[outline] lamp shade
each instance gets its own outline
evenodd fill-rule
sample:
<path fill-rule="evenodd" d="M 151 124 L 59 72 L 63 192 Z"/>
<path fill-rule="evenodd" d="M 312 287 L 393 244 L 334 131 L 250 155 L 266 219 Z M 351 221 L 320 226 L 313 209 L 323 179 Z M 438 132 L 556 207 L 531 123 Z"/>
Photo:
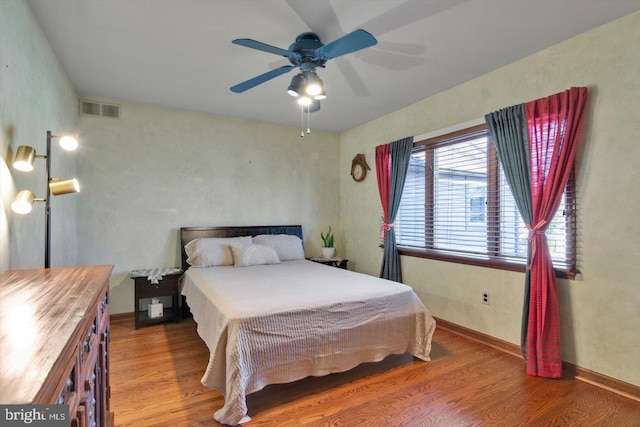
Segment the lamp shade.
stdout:
<path fill-rule="evenodd" d="M 317 100 L 313 100 L 311 104 L 309 105 L 308 109 L 308 113 L 313 113 L 319 111 L 321 107 L 320 104 L 321 103 Z"/>
<path fill-rule="evenodd" d="M 314 96 L 320 94 L 323 90 L 323 84 L 321 80 L 315 72 L 311 71 L 306 74 L 306 84 L 305 89 L 307 94 L 313 97 Z"/>
<path fill-rule="evenodd" d="M 299 74 L 292 77 L 292 78 L 291 82 L 287 90 L 287 93 L 292 96 L 296 97 L 300 95 L 304 84 L 304 80 L 303 75 Z"/>
<path fill-rule="evenodd" d="M 34 160 L 35 160 L 36 152 L 34 148 L 30 146 L 23 146 L 18 147 L 15 158 L 13 164 L 14 168 L 18 170 L 27 172 L 33 170 Z"/>
<path fill-rule="evenodd" d="M 12 210 L 19 214 L 26 214 L 32 211 L 32 205 L 35 199 L 34 193 L 28 190 L 22 190 L 17 194 L 15 199 L 11 206 Z"/>
<path fill-rule="evenodd" d="M 326 94 L 324 88 L 324 86 L 322 86 L 321 89 L 321 91 L 317 94 L 313 96 L 314 100 L 322 100 L 326 99 Z"/>
<path fill-rule="evenodd" d="M 73 179 L 65 180 L 54 179 L 49 183 L 49 187 L 52 194 L 56 196 L 66 194 L 80 192 L 79 182 L 74 178 Z"/>
<path fill-rule="evenodd" d="M 78 146 L 78 139 L 76 134 L 70 132 L 65 134 L 61 137 L 60 138 L 59 143 L 60 145 L 64 150 L 71 151 L 75 150 Z"/>

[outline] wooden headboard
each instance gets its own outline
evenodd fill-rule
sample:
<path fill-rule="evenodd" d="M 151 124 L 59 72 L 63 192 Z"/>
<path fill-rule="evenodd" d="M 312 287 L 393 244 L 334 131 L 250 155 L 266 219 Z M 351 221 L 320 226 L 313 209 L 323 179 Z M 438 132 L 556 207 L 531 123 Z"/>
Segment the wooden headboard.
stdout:
<path fill-rule="evenodd" d="M 227 237 L 254 236 L 262 234 L 285 234 L 294 235 L 303 239 L 302 229 L 302 225 L 285 225 L 283 226 L 278 225 L 274 226 L 252 226 L 194 227 L 184 227 L 180 228 L 181 260 L 182 269 L 186 271 L 190 267 L 186 261 L 187 257 L 184 248 L 187 243 L 197 238 L 216 237 Z"/>

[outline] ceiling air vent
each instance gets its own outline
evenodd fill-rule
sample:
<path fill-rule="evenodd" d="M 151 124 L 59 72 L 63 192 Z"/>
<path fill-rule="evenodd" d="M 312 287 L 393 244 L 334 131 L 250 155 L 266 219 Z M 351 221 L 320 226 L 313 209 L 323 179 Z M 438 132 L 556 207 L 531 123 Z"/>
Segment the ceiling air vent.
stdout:
<path fill-rule="evenodd" d="M 81 100 L 80 103 L 80 114 L 83 115 L 96 116 L 100 116 L 100 104 L 98 103 L 87 101 Z"/>
<path fill-rule="evenodd" d="M 85 116 L 97 117 L 118 118 L 120 117 L 120 105 L 101 103 L 84 99 L 80 99 L 80 115 Z"/>
<path fill-rule="evenodd" d="M 115 118 L 119 118 L 120 112 L 120 106 L 116 105 L 114 105 L 102 104 L 101 110 L 102 116 L 106 117 Z"/>

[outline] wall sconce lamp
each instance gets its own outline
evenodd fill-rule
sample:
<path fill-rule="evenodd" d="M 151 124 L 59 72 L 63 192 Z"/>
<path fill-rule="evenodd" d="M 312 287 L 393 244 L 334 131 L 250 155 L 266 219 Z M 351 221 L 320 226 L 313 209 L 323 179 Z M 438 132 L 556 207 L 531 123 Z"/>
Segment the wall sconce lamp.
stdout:
<path fill-rule="evenodd" d="M 45 202 L 45 268 L 50 268 L 50 228 L 51 224 L 50 215 L 51 210 L 50 205 L 50 195 L 55 196 L 78 192 L 80 191 L 79 184 L 75 178 L 66 180 L 61 180 L 50 176 L 51 143 L 54 138 L 59 139 L 59 144 L 64 150 L 71 151 L 75 150 L 78 145 L 77 136 L 69 133 L 62 136 L 53 135 L 50 131 L 47 131 L 46 151 L 46 155 L 37 155 L 35 149 L 30 146 L 19 146 L 12 166 L 18 170 L 27 172 L 33 170 L 34 162 L 36 158 L 44 158 L 46 162 L 47 185 L 46 198 L 37 198 L 34 193 L 28 190 L 23 190 L 19 192 L 11 206 L 13 211 L 19 214 L 26 214 L 31 212 L 33 202 Z"/>

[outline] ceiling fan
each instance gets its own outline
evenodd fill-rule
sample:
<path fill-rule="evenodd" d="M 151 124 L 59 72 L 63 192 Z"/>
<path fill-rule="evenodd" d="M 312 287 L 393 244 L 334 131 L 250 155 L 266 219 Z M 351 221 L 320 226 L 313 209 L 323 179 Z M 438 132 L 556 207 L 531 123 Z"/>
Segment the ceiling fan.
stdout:
<path fill-rule="evenodd" d="M 323 83 L 316 73 L 316 67 L 324 68 L 327 61 L 374 45 L 378 42 L 369 32 L 358 29 L 325 45 L 316 33 L 310 32 L 303 33 L 297 36 L 294 43 L 290 45 L 288 49 L 283 49 L 251 39 L 234 39 L 232 43 L 278 55 L 288 58 L 292 65 L 288 65 L 277 68 L 231 87 L 232 92 L 241 93 L 263 83 L 288 72 L 295 68 L 299 68 L 300 72 L 293 77 L 288 88 L 288 94 L 298 98 L 298 103 L 308 108 L 307 112 L 313 112 L 320 109 L 319 101 L 326 98 Z"/>

